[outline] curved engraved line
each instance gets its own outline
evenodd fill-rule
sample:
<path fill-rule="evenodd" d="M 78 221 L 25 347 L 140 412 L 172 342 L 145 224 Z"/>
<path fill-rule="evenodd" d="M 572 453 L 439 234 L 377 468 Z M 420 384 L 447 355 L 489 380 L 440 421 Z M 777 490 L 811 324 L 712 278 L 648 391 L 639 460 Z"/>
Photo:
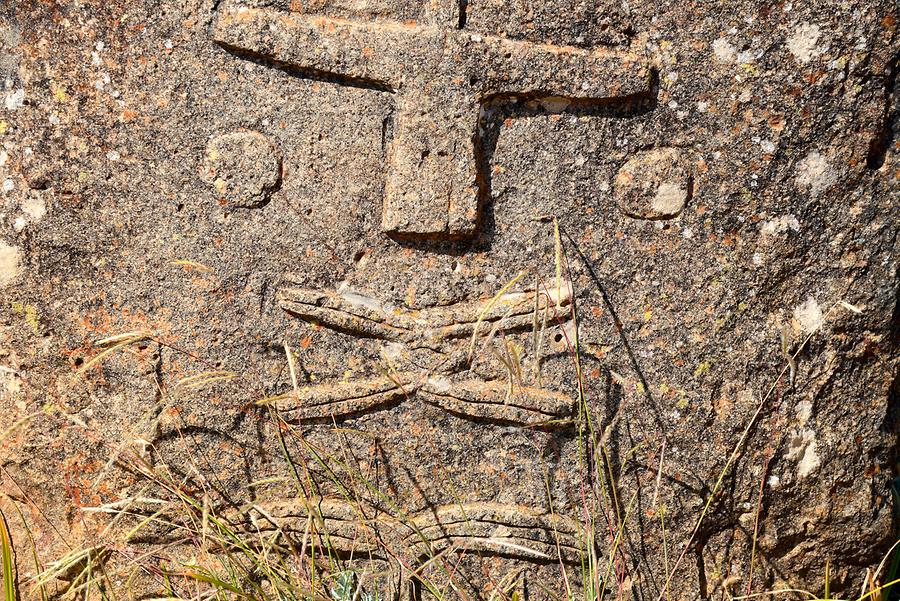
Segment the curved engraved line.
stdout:
<path fill-rule="evenodd" d="M 529 387 L 514 388 L 513 392 L 507 399 L 500 401 L 480 395 L 503 396 L 506 392 L 506 383 L 495 380 L 489 381 L 440 382 L 433 379 L 426 382 L 420 389 L 421 393 L 487 408 L 492 407 L 504 408 L 509 407 L 547 417 L 566 417 L 571 416 L 574 404 L 568 396 L 545 389 Z M 553 407 L 539 406 L 542 400 L 557 406 Z M 469 393 L 468 396 L 454 395 L 459 390 L 462 394 Z M 528 405 L 528 401 L 534 401 Z"/>
<path fill-rule="evenodd" d="M 427 509 L 412 517 L 412 523 L 419 528 L 426 528 L 439 525 L 451 525 L 470 522 L 474 519 L 482 521 L 502 523 L 512 527 L 542 527 L 549 522 L 557 530 L 569 534 L 578 533 L 581 529 L 580 523 L 571 518 L 556 514 L 549 514 L 534 507 L 522 505 L 504 504 L 482 501 L 475 501 L 466 503 L 457 503 L 438 506 Z M 504 516 L 511 517 L 523 523 L 532 525 L 520 526 L 504 522 Z"/>
<path fill-rule="evenodd" d="M 372 78 L 355 77 L 336 72 L 300 66 L 296 63 L 290 61 L 277 58 L 275 53 L 252 49 L 221 39 L 213 39 L 223 50 L 237 58 L 257 64 L 261 66 L 276 69 L 294 77 L 355 88 L 393 94 L 397 92 L 396 88 L 388 82 Z"/>
<path fill-rule="evenodd" d="M 579 550 L 580 546 L 573 542 L 566 539 L 572 536 L 568 533 L 557 531 L 542 526 L 522 527 L 512 526 L 502 521 L 479 519 L 472 519 L 466 522 L 444 523 L 428 527 L 420 530 L 420 535 L 433 544 L 444 538 L 459 538 L 488 539 L 492 538 L 520 540 L 546 546 L 557 546 L 571 550 Z M 479 526 L 487 526 L 495 528 L 505 528 L 508 532 L 496 535 L 478 534 L 471 532 L 465 532 L 466 529 L 473 529 Z M 532 533 L 536 530 L 554 536 L 558 536 L 559 540 L 554 539 L 548 540 Z M 429 534 L 440 535 L 429 539 Z M 457 525 L 453 532 L 446 531 Z"/>
<path fill-rule="evenodd" d="M 295 316 L 316 322 L 328 328 L 342 333 L 392 341 L 405 342 L 411 338 L 410 333 L 405 330 L 368 317 L 353 314 L 343 310 L 317 306 L 291 300 L 283 299 L 278 302 L 282 309 Z"/>
<path fill-rule="evenodd" d="M 577 563 L 584 550 L 579 537 L 581 531 L 580 524 L 569 518 L 539 513 L 532 507 L 477 502 L 461 505 L 448 505 L 425 510 L 404 521 L 386 515 L 371 520 L 363 517 L 358 505 L 346 501 L 327 499 L 310 502 L 300 499 L 257 504 L 245 507 L 243 525 L 263 533 L 278 532 L 297 534 L 305 530 L 311 507 L 317 508 L 312 513 L 333 551 L 344 554 L 361 554 L 366 557 L 390 562 L 392 558 L 384 553 L 376 537 L 384 535 L 400 542 L 410 555 L 413 565 L 423 565 L 429 559 L 449 548 L 465 553 L 487 554 L 522 560 L 552 562 L 560 559 L 567 563 Z"/>
<path fill-rule="evenodd" d="M 332 551 L 345 554 L 361 554 L 371 559 L 389 560 L 375 536 L 380 529 L 396 530 L 396 526 L 392 520 L 383 518 L 365 519 L 357 504 L 337 499 L 287 499 L 246 505 L 242 510 L 243 519 L 241 523 L 246 527 L 252 526 L 253 530 L 264 533 L 277 532 L 288 534 L 306 533 L 307 521 L 311 519 L 319 524 L 320 534 Z"/>
<path fill-rule="evenodd" d="M 440 408 L 445 411 L 465 418 L 489 421 L 506 425 L 542 428 L 565 427 L 573 423 L 575 403 L 563 394 L 536 388 L 520 388 L 505 400 L 495 400 L 495 398 L 503 399 L 506 393 L 506 386 L 497 381 L 487 382 L 472 381 L 466 382 L 451 382 L 441 383 L 431 379 L 421 387 L 418 393 L 423 402 Z"/>
<path fill-rule="evenodd" d="M 465 404 L 461 403 L 457 406 L 452 406 L 446 403 L 431 402 L 423 396 L 426 403 L 436 407 L 449 414 L 469 421 L 500 426 L 508 426 L 541 430 L 563 429 L 572 425 L 573 420 L 568 418 L 552 418 L 530 419 L 477 412 L 466 408 Z"/>
<path fill-rule="evenodd" d="M 515 537 L 502 537 L 459 535 L 449 535 L 430 540 L 428 545 L 420 544 L 413 548 L 422 548 L 416 559 L 420 566 L 439 554 L 451 549 L 462 553 L 505 557 L 513 559 L 555 563 L 561 559 L 565 564 L 579 564 L 579 557 L 582 552 L 582 548 L 553 542 L 545 542 Z"/>
<path fill-rule="evenodd" d="M 351 382 L 335 383 L 304 387 L 266 402 L 276 404 L 279 410 L 285 412 L 290 420 L 308 422 L 344 418 L 396 406 L 416 392 L 418 384 L 406 374 L 402 374 L 396 380 L 387 377 Z"/>
<path fill-rule="evenodd" d="M 293 400 L 297 403 L 293 406 L 280 404 L 279 409 L 288 410 L 320 407 L 335 403 L 348 402 L 397 393 L 402 394 L 411 394 L 416 388 L 411 378 L 401 376 L 395 380 L 390 378 L 379 378 L 360 380 L 350 382 L 328 383 L 300 388 L 294 392 L 290 392 L 278 398 L 278 402 Z"/>

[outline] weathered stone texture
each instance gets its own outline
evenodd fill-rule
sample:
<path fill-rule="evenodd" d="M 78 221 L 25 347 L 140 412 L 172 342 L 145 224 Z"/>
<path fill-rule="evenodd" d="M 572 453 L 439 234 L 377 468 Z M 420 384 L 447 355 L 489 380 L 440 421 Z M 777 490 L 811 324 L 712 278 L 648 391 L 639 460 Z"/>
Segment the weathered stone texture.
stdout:
<path fill-rule="evenodd" d="M 288 427 L 303 437 L 293 456 L 307 470 L 336 544 L 356 548 L 360 510 L 415 564 L 429 555 L 407 531 L 412 523 L 458 560 L 460 586 L 468 598 L 486 598 L 503 576 L 522 573 L 532 599 L 580 583 L 578 549 L 590 517 L 597 520 L 601 556 L 612 547 L 614 512 L 585 501 L 612 472 L 622 511 L 635 499 L 609 588 L 653 601 L 664 588 L 662 505 L 669 561 L 688 539 L 712 487 L 761 401 L 763 408 L 673 581 L 681 599 L 745 592 L 758 514 L 753 590 L 789 585 L 819 590 L 829 562 L 835 593 L 853 594 L 895 538 L 889 485 L 896 474 L 900 397 L 897 375 L 898 119 L 896 9 L 893 2 L 756 2 L 333 0 L 302 1 L 16 0 L 0 4 L 0 437 L 0 504 L 19 542 L 27 539 L 12 503 L 21 507 L 45 561 L 102 532 L 105 517 L 82 509 L 140 494 L 145 483 L 113 460 L 133 451 L 209 493 L 212 504 L 250 519 L 261 507 L 284 531 L 302 535 L 310 507 L 298 501 L 278 433 Z M 369 563 L 390 595 L 410 595 L 408 568 L 373 543 Z M 577 373 L 604 455 L 585 444 Z M 135 341 L 80 371 L 104 350 L 97 342 L 127 332 Z M 33 570 L 24 544 L 18 551 L 20 575 Z M 296 389 L 286 362 L 285 343 L 294 351 Z M 447 576 L 430 563 L 423 570 L 438 583 Z M 167 532 L 155 530 L 142 545 L 166 540 Z M 353 503 L 338 482 L 356 483 Z"/>

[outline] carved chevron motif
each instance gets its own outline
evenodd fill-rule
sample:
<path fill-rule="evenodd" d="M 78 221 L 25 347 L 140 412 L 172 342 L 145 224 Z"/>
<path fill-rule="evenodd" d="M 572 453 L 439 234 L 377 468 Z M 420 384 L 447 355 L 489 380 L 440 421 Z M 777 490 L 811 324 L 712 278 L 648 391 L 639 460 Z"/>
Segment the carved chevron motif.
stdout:
<path fill-rule="evenodd" d="M 366 518 L 358 505 L 336 499 L 284 499 L 262 503 L 250 504 L 244 507 L 240 520 L 247 530 L 267 534 L 278 532 L 292 534 L 307 532 L 317 532 L 331 551 L 371 558 L 386 559 L 384 550 L 375 536 L 377 532 L 395 527 L 393 523 Z"/>
<path fill-rule="evenodd" d="M 545 291 L 528 290 L 503 294 L 493 298 L 415 310 L 392 307 L 371 297 L 353 291 L 327 292 L 288 287 L 279 291 L 277 298 L 280 306 L 289 313 L 338 331 L 423 349 L 460 352 L 460 342 L 473 337 L 490 337 L 500 328 L 507 332 L 543 329 L 549 320 L 567 321 L 572 300 L 572 286 L 565 285 Z M 433 369 L 352 381 L 307 386 L 271 399 L 287 418 L 300 421 L 342 417 L 392 406 L 415 396 L 424 402 L 463 417 L 526 427 L 550 427 L 570 424 L 574 413 L 574 404 L 569 396 L 555 391 L 497 380 L 488 381 L 434 373 L 446 355 L 441 355 Z"/>
<path fill-rule="evenodd" d="M 422 578 L 427 566 L 439 558 L 454 554 L 499 557 L 532 563 L 577 565 L 594 550 L 589 547 L 590 538 L 582 524 L 571 518 L 526 505 L 474 502 L 436 506 L 402 517 L 393 516 L 357 503 L 333 498 L 284 498 L 247 504 L 218 515 L 216 520 L 227 524 L 232 533 L 231 542 L 257 547 L 286 544 L 296 550 L 301 548 L 325 561 L 340 560 L 354 566 L 361 578 L 369 581 L 390 600 L 412 599 L 415 581 Z M 179 527 L 177 520 L 185 516 L 177 509 L 159 521 L 169 526 L 167 531 L 135 539 L 142 542 L 169 543 L 180 541 L 192 527 L 191 522 Z M 221 543 L 210 551 L 217 553 L 224 550 Z M 158 511 L 150 510 L 155 518 L 161 518 Z"/>
<path fill-rule="evenodd" d="M 280 307 L 292 315 L 315 322 L 330 328 L 363 336 L 428 347 L 438 344 L 477 335 L 488 336 L 495 325 L 501 325 L 507 331 L 516 331 L 533 327 L 535 313 L 547 312 L 550 316 L 563 321 L 567 320 L 569 311 L 561 309 L 571 304 L 572 287 L 564 286 L 544 291 L 529 290 L 504 294 L 496 298 L 460 303 L 414 311 L 386 305 L 371 297 L 350 291 L 332 293 L 298 288 L 285 288 L 279 291 L 277 298 Z"/>

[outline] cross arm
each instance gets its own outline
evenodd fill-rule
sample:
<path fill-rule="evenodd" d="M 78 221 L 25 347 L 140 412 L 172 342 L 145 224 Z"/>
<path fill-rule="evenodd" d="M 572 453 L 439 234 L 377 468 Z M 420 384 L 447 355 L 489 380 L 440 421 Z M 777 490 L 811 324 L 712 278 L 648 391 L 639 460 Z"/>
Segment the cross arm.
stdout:
<path fill-rule="evenodd" d="M 503 95 L 544 97 L 557 96 L 577 100 L 591 100 L 623 97 L 651 93 L 652 75 L 647 59 L 633 53 L 602 48 L 590 50 L 576 47 L 534 43 L 476 34 L 463 33 L 456 36 L 457 56 L 467 57 L 468 71 L 479 78 L 475 86 L 482 99 Z"/>
<path fill-rule="evenodd" d="M 218 10 L 211 29 L 212 37 L 217 43 L 316 74 L 330 75 L 343 78 L 350 83 L 372 85 L 393 91 L 397 86 L 406 63 L 420 60 L 415 49 L 422 48 L 422 40 L 431 30 L 401 23 L 364 23 L 292 13 L 286 13 L 228 5 Z"/>

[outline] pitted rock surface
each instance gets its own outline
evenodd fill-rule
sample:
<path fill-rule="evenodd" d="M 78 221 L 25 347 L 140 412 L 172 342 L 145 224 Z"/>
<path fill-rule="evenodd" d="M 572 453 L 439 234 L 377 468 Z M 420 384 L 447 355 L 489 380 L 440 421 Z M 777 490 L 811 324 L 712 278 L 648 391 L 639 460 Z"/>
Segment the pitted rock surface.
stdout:
<path fill-rule="evenodd" d="M 199 549 L 179 531 L 178 501 L 164 508 L 133 462 L 169 474 L 247 536 L 303 538 L 313 524 L 330 532 L 342 565 L 385 600 L 427 599 L 437 590 L 470 600 L 583 598 L 585 554 L 611 569 L 605 597 L 707 599 L 785 588 L 821 590 L 828 565 L 832 596 L 856 595 L 896 538 L 891 487 L 897 476 L 900 394 L 897 374 L 898 122 L 896 5 L 888 0 L 699 3 L 601 0 L 183 0 L 31 1 L 0 4 L 0 507 L 12 531 L 20 583 L 33 571 L 29 536 L 44 565 L 82 545 L 110 544 L 109 568 L 150 560 L 115 595 L 170 596 L 153 561 L 163 552 L 196 558 Z M 157 511 L 163 517 L 126 545 L 119 537 Z M 116 521 L 97 507 L 130 507 L 136 515 Z M 733 453 L 720 489 L 711 491 Z"/>

